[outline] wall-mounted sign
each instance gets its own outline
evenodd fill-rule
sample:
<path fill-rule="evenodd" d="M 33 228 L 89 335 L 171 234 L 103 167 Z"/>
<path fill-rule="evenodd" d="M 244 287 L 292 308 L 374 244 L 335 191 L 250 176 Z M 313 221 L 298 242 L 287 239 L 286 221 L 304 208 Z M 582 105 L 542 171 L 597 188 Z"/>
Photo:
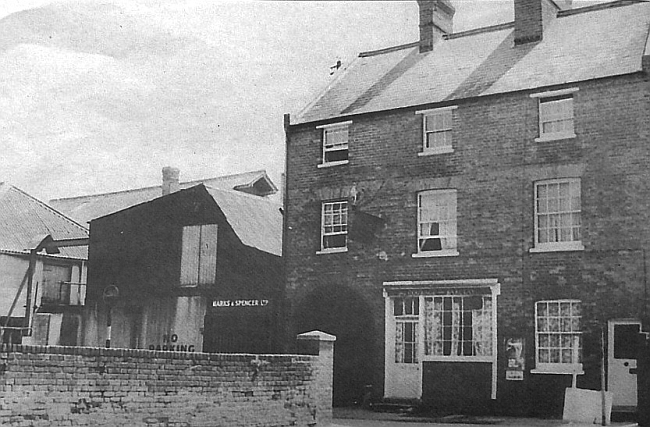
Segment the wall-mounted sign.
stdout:
<path fill-rule="evenodd" d="M 217 308 L 247 308 L 264 307 L 269 306 L 270 300 L 266 299 L 235 299 L 231 300 L 214 300 L 212 303 L 212 307 Z"/>
<path fill-rule="evenodd" d="M 195 352 L 195 345 L 191 345 L 179 343 L 179 338 L 177 334 L 162 334 L 162 344 L 152 344 L 148 346 L 149 350 L 164 351 L 189 352 Z"/>
<path fill-rule="evenodd" d="M 523 338 L 518 337 L 516 338 L 508 338 L 506 341 L 506 358 L 507 362 L 506 371 L 506 380 L 515 381 L 521 381 L 524 379 L 525 361 L 524 345 L 525 341 Z"/>

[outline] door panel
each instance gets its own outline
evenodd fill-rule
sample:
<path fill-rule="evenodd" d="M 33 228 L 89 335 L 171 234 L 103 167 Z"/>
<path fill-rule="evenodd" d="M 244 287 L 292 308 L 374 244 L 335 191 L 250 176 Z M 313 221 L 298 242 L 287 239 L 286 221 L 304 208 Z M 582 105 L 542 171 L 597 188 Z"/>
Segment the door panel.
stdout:
<path fill-rule="evenodd" d="M 419 399 L 421 395 L 421 372 L 419 363 L 413 364 L 409 364 L 389 362 L 387 368 L 385 398 Z"/>
<path fill-rule="evenodd" d="M 613 393 L 613 407 L 634 409 L 637 405 L 637 377 L 636 373 L 637 363 L 636 359 L 638 336 L 641 329 L 641 325 L 639 321 L 630 321 L 618 320 L 609 322 L 608 333 L 608 390 Z"/>

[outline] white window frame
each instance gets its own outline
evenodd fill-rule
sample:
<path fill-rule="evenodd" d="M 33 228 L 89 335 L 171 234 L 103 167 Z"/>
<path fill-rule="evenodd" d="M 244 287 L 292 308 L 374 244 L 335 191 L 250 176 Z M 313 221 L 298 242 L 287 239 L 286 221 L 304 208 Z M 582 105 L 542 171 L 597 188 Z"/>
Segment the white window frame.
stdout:
<path fill-rule="evenodd" d="M 578 91 L 578 88 L 569 88 L 567 89 L 539 93 L 530 95 L 531 98 L 536 98 L 538 105 L 538 120 L 539 136 L 534 140 L 537 142 L 551 141 L 556 140 L 574 138 L 576 137 L 575 130 L 574 97 L 574 93 Z M 566 108 L 566 114 L 555 117 L 551 117 L 552 121 L 544 112 L 544 105 L 562 105 L 570 102 L 570 108 Z M 571 128 L 553 132 L 544 132 L 544 125 L 554 121 L 571 121 Z"/>
<path fill-rule="evenodd" d="M 318 166 L 318 168 L 329 167 L 347 164 L 349 163 L 349 128 L 352 122 L 353 121 L 346 121 L 330 124 L 317 126 L 316 129 L 321 130 L 321 145 L 322 151 L 321 162 Z M 331 132 L 335 132 L 345 130 L 348 134 L 348 140 L 344 143 L 332 144 L 328 144 L 328 134 Z M 327 161 L 327 157 L 328 153 L 338 152 L 339 151 L 344 151 L 348 154 L 348 159 L 333 161 Z"/>
<path fill-rule="evenodd" d="M 424 335 L 422 339 L 423 347 L 423 361 L 433 361 L 490 362 L 495 358 L 497 350 L 494 346 L 493 335 L 496 333 L 494 329 L 495 322 L 493 305 L 496 301 L 491 293 L 465 294 L 459 290 L 445 294 L 422 295 L 421 310 L 423 314 L 423 327 Z M 461 302 L 454 314 L 460 315 L 459 321 L 458 338 L 454 340 L 453 335 L 447 340 L 442 337 L 433 337 L 427 336 L 430 332 L 428 328 L 429 324 L 427 300 L 431 299 L 434 307 L 437 299 L 442 300 L 443 309 L 437 312 L 432 309 L 432 313 L 440 320 L 444 321 L 455 310 L 444 309 L 445 300 L 455 303 Z M 466 340 L 464 334 L 466 328 L 460 328 L 460 324 L 466 327 L 464 317 L 468 312 L 473 314 L 473 310 L 466 310 L 466 306 L 468 298 L 481 298 L 482 305 L 480 311 L 482 315 L 488 316 L 489 330 L 481 331 L 484 335 L 478 340 L 474 340 L 474 334 L 481 329 L 479 325 L 472 324 L 472 340 Z M 478 352 L 475 344 L 479 343 L 486 347 L 484 354 L 457 354 L 465 352 L 464 343 L 472 343 L 472 353 Z M 449 346 L 449 354 L 428 354 L 428 345 L 434 348 L 436 343 L 440 343 L 444 353 L 446 341 Z M 442 333 L 449 332 L 453 334 L 452 330 L 448 330 L 449 326 L 443 323 L 440 327 Z M 489 306 L 486 304 L 489 299 Z"/>
<path fill-rule="evenodd" d="M 435 257 L 456 256 L 460 255 L 457 249 L 457 193 L 455 189 L 446 189 L 444 190 L 426 190 L 417 193 L 417 217 L 416 246 L 417 252 L 411 256 L 415 258 L 420 257 Z M 446 201 L 447 218 L 440 219 L 440 212 L 437 212 L 437 221 L 426 221 L 423 217 L 423 208 L 422 199 L 425 197 L 432 197 L 438 199 L 438 205 L 443 204 L 439 201 Z M 451 243 L 448 248 L 441 245 L 441 250 L 422 250 L 420 241 L 424 238 L 440 239 L 441 243 L 445 241 L 450 241 Z M 432 227 L 434 223 L 438 223 L 438 234 L 422 234 L 424 224 L 430 224 Z M 445 233 L 441 230 L 443 223 L 444 223 Z M 438 206 L 438 210 L 444 210 Z"/>
<path fill-rule="evenodd" d="M 582 239 L 582 227 L 581 223 L 582 213 L 582 209 L 581 182 L 580 178 L 564 178 L 560 179 L 553 179 L 534 182 L 534 246 L 529 252 L 577 251 L 584 250 Z M 561 233 L 561 229 L 565 227 L 550 227 L 551 217 L 556 216 L 568 215 L 571 219 L 577 215 L 579 219 L 579 224 L 572 226 L 569 232 L 572 237 L 571 240 L 567 240 L 554 242 L 540 242 L 540 223 L 543 215 L 547 218 L 547 228 L 549 232 L 553 229 Z M 546 198 L 545 201 L 549 202 L 555 200 L 556 211 L 550 211 L 550 203 L 543 202 L 539 195 L 539 187 L 553 185 L 569 184 L 569 195 L 568 208 L 562 209 L 560 197 L 556 199 Z M 575 208 L 571 196 L 573 191 L 577 191 L 579 198 L 579 207 Z M 576 227 L 580 235 L 580 240 L 572 238 Z M 545 204 L 544 212 L 540 212 L 540 202 Z"/>
<path fill-rule="evenodd" d="M 416 296 L 408 297 L 396 297 L 392 299 L 393 303 L 393 313 L 395 328 L 395 346 L 394 350 L 395 356 L 395 363 L 402 364 L 418 364 L 420 361 L 420 339 L 419 335 L 420 329 L 420 298 Z M 402 327 L 406 329 L 406 325 L 411 325 L 411 330 L 413 335 L 412 340 L 403 339 L 398 341 L 397 329 Z M 397 315 L 396 310 L 397 304 L 401 304 L 401 313 Z M 407 345 L 411 345 L 410 351 L 407 351 Z M 411 357 L 407 362 L 407 354 Z"/>
<path fill-rule="evenodd" d="M 560 299 L 558 300 L 543 300 L 535 302 L 535 369 L 531 370 L 532 373 L 549 374 L 584 374 L 580 360 L 582 349 L 582 342 L 581 301 L 574 299 Z M 561 360 L 563 351 L 568 351 L 572 362 L 551 362 L 541 361 L 540 352 L 543 350 L 557 350 Z M 563 304 L 569 306 L 570 312 L 568 316 L 562 316 L 561 309 Z M 552 318 L 557 320 L 559 330 L 553 331 L 549 321 Z M 570 346 L 562 346 L 562 336 L 569 336 L 571 342 Z M 558 305 L 557 315 L 550 315 L 550 305 Z M 552 345 L 550 336 L 557 336 L 558 345 Z M 543 303 L 547 308 L 546 314 L 540 312 L 540 307 Z M 574 314 L 573 305 L 580 307 L 577 315 Z M 563 324 L 570 324 L 568 331 L 563 331 Z M 545 335 L 549 340 L 545 343 L 539 343 Z M 541 323 L 545 319 L 545 325 Z"/>
<path fill-rule="evenodd" d="M 457 106 L 447 106 L 449 107 L 444 107 L 426 110 L 416 111 L 416 114 L 422 115 L 422 151 L 418 153 L 418 156 L 425 156 L 448 153 L 452 153 L 454 151 L 453 146 L 453 110 L 457 108 Z M 448 144 L 443 146 L 433 147 L 428 147 L 428 135 L 438 133 L 448 135 Z M 429 131 L 427 129 L 428 120 L 434 117 L 443 115 L 448 119 L 449 125 Z"/>
<path fill-rule="evenodd" d="M 321 254 L 332 253 L 347 252 L 349 218 L 348 213 L 348 202 L 345 200 L 335 200 L 331 201 L 325 201 L 321 203 L 321 221 L 320 244 L 321 249 L 317 253 Z M 325 238 L 329 236 L 345 236 L 345 245 L 338 247 L 325 247 Z M 327 224 L 327 215 L 332 215 L 332 224 Z M 328 230 L 328 228 L 340 227 L 343 229 L 336 231 Z M 332 213 L 327 212 L 327 206 L 332 206 Z M 338 214 L 340 222 L 335 220 Z M 337 211 L 334 210 L 338 204 L 339 208 Z"/>

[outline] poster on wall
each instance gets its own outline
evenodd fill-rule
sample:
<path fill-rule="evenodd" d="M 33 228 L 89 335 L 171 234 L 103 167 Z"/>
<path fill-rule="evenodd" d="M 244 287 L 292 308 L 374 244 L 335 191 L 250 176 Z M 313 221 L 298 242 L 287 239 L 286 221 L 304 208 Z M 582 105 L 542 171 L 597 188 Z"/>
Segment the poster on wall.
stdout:
<path fill-rule="evenodd" d="M 506 338 L 506 357 L 507 361 L 506 370 L 506 380 L 515 381 L 522 381 L 524 378 L 525 363 L 524 352 L 524 338 L 515 337 L 515 338 Z"/>

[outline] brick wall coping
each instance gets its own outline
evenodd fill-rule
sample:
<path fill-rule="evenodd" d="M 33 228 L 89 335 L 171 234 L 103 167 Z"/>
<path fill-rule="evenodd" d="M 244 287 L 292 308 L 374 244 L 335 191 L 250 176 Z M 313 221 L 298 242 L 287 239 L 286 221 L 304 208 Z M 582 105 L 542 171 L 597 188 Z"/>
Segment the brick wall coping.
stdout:
<path fill-rule="evenodd" d="M 336 336 L 321 331 L 315 330 L 314 331 L 306 332 L 297 335 L 297 339 L 300 340 L 327 341 L 332 342 L 336 341 Z"/>
<path fill-rule="evenodd" d="M 318 356 L 290 354 L 275 354 L 217 353 L 186 352 L 161 351 L 141 349 L 131 349 L 88 347 L 56 346 L 25 345 L 17 344 L 7 344 L 5 343 L 0 345 L 0 355 L 15 353 L 30 354 L 54 354 L 88 356 L 125 357 L 131 357 L 149 359 L 166 359 L 199 360 L 215 361 L 222 360 L 240 360 L 243 358 L 248 358 L 257 359 L 261 358 L 268 359 L 284 359 L 309 362 L 315 360 Z"/>

